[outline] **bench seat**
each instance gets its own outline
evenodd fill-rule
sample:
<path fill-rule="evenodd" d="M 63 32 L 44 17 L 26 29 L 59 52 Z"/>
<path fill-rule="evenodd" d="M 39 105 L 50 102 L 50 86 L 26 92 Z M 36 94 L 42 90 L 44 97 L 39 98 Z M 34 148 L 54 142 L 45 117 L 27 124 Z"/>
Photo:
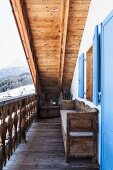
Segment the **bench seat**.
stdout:
<path fill-rule="evenodd" d="M 98 113 L 97 109 L 92 109 L 88 106 L 86 106 L 82 101 L 82 106 L 76 99 L 77 104 L 75 104 L 75 105 L 77 109 L 78 110 L 74 109 L 74 101 L 68 101 L 66 107 L 66 102 L 61 102 L 61 107 L 60 111 L 62 128 L 63 137 L 65 150 L 66 156 L 66 162 L 68 162 L 70 161 L 70 157 L 92 157 L 93 162 L 96 162 L 97 158 L 97 141 L 98 123 L 97 113 Z M 83 107 L 82 108 L 82 109 L 78 107 L 79 106 Z"/>
<path fill-rule="evenodd" d="M 75 113 L 78 111 L 72 110 L 60 110 L 61 118 L 62 123 L 64 130 L 64 131 L 66 135 L 67 123 L 67 114 L 70 113 Z M 69 135 L 74 137 L 75 135 L 75 137 L 78 136 L 93 136 L 93 133 L 91 132 L 70 132 Z"/>
<path fill-rule="evenodd" d="M 70 137 L 86 137 L 93 136 L 93 133 L 91 132 L 71 132 L 69 133 Z"/>

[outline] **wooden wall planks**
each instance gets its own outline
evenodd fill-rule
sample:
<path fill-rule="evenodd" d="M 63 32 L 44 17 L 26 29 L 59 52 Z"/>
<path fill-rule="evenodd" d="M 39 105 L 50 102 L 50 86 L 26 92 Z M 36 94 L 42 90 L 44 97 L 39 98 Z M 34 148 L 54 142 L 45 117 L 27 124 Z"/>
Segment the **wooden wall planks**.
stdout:
<path fill-rule="evenodd" d="M 92 68 L 93 64 L 92 66 L 92 60 L 93 54 L 92 56 L 93 50 L 92 52 L 93 48 L 91 47 L 87 52 L 86 68 L 86 98 L 91 101 L 92 101 L 92 97 L 93 87 L 93 66 Z"/>

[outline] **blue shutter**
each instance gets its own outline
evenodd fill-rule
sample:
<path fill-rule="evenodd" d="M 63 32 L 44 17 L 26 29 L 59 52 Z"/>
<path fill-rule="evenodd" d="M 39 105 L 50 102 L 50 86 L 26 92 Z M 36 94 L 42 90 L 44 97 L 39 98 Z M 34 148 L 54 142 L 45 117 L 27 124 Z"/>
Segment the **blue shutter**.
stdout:
<path fill-rule="evenodd" d="M 98 105 L 98 99 L 99 85 L 99 39 L 98 28 L 98 24 L 95 28 L 95 31 L 93 41 L 93 103 L 96 105 Z"/>
<path fill-rule="evenodd" d="M 79 56 L 79 73 L 78 86 L 78 96 L 82 98 L 84 98 L 84 54 L 81 54 L 80 58 Z"/>

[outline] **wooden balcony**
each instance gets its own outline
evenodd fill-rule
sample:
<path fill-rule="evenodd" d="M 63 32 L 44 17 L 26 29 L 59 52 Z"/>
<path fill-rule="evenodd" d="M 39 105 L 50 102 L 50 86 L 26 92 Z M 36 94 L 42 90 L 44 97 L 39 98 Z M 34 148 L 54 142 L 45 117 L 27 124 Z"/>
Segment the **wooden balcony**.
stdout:
<path fill-rule="evenodd" d="M 25 170 L 41 170 L 39 169 L 48 170 L 75 170 L 98 170 L 98 163 L 92 163 L 92 160 L 89 158 L 78 158 L 70 160 L 70 164 L 65 162 L 65 154 L 61 129 L 61 122 L 60 117 L 56 118 L 42 119 L 35 119 L 37 116 L 37 96 L 35 93 L 34 95 L 26 96 L 22 98 L 17 98 L 13 100 L 1 103 L 0 108 L 0 119 L 1 117 L 0 126 L 0 138 L 1 136 L 0 145 L 0 169 L 7 170 L 20 170 L 18 169 Z"/>
<path fill-rule="evenodd" d="M 28 131 L 26 137 L 27 142 L 26 144 L 24 143 L 20 144 L 11 158 L 7 163 L 7 165 L 2 169 L 7 170 L 54 170 L 98 170 L 98 166 L 96 163 L 92 163 L 92 161 L 90 158 L 72 159 L 69 164 L 65 162 L 65 154 L 62 136 L 60 118 L 55 118 L 49 119 L 45 118 L 47 119 L 41 119 L 37 121 L 39 122 L 34 122 L 31 127 Z"/>
<path fill-rule="evenodd" d="M 74 72 L 78 57 L 81 39 L 82 37 L 88 13 L 91 0 L 26 0 L 10 0 L 11 6 L 19 33 L 26 57 L 31 73 L 35 87 L 35 89 L 40 99 L 41 92 L 45 94 L 45 101 L 49 102 L 55 98 L 53 97 L 59 96 L 60 92 L 70 88 Z M 65 156 L 62 133 L 61 132 L 61 123 L 59 111 L 59 106 L 40 106 L 37 110 L 38 103 L 36 94 L 33 95 L 25 96 L 21 98 L 16 98 L 12 100 L 3 102 L 0 103 L 0 169 L 9 170 L 37 170 L 35 169 L 56 170 L 98 170 L 98 163 L 92 163 L 92 160 L 88 158 L 70 160 L 70 163 L 66 163 Z M 36 117 L 41 117 L 34 122 Z M 52 118 L 53 115 L 59 118 Z"/>

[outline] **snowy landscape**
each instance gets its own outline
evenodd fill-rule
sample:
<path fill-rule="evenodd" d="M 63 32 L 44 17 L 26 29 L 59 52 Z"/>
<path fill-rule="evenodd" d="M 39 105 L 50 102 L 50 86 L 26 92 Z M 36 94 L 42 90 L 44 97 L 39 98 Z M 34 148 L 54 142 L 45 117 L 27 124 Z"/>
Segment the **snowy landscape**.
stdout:
<path fill-rule="evenodd" d="M 8 90 L 5 92 L 0 93 L 0 102 L 7 100 L 14 99 L 12 98 L 18 97 L 22 97 L 22 96 L 31 94 L 35 93 L 35 88 L 33 84 L 30 85 L 22 86 L 21 87 L 10 90 Z"/>
<path fill-rule="evenodd" d="M 26 95 L 32 94 L 35 93 L 35 89 L 32 79 L 31 75 L 28 69 L 21 67 L 7 67 L 5 68 L 0 70 L 0 102 L 7 100 L 10 100 L 16 97 L 20 97 Z"/>

